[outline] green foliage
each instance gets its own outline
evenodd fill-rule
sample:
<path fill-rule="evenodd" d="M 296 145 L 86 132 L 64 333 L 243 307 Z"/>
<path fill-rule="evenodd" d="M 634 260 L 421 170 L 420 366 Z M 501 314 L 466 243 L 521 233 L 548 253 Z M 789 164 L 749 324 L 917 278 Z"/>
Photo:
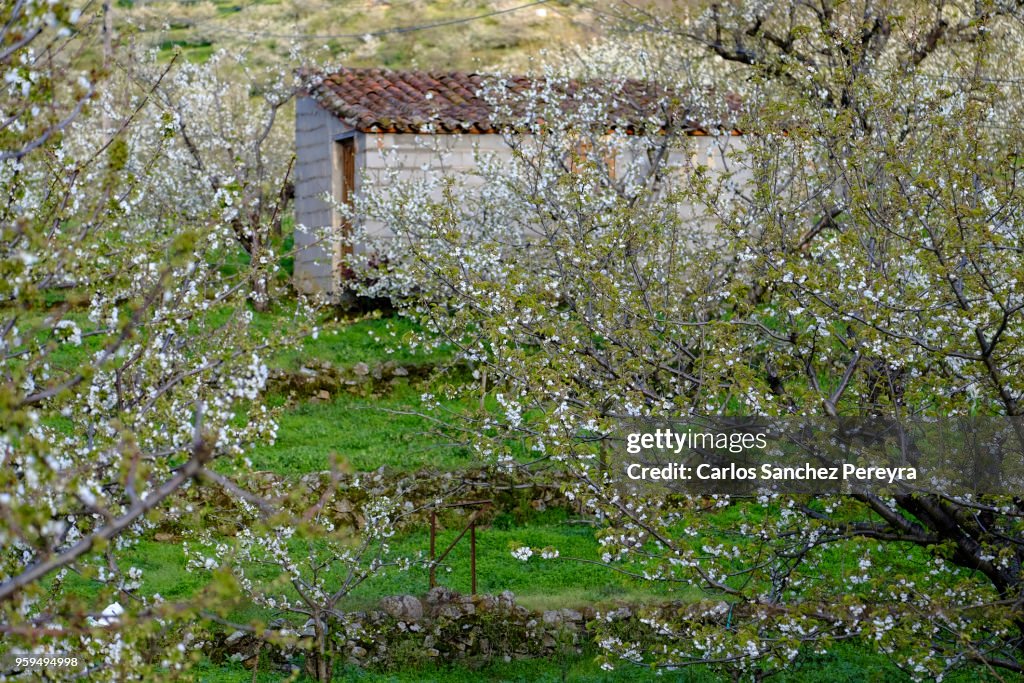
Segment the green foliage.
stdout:
<path fill-rule="evenodd" d="M 189 515 L 172 504 L 180 490 L 199 484 L 212 461 L 236 459 L 253 443 L 269 438 L 276 426 L 261 400 L 269 369 L 262 358 L 305 330 L 306 309 L 293 307 L 286 328 L 268 339 L 250 327 L 245 283 L 265 277 L 268 264 L 254 263 L 227 274 L 219 266 L 216 243 L 235 239 L 227 204 L 196 202 L 190 212 L 180 177 L 166 169 L 176 159 L 168 147 L 166 110 L 144 111 L 158 87 L 141 77 L 124 91 L 108 82 L 109 73 L 89 70 L 87 63 L 98 38 L 96 18 L 58 2 L 6 4 L 0 12 L 0 50 L 5 64 L 14 65 L 0 99 L 5 124 L 0 159 L 0 192 L 7 200 L 0 211 L 0 473 L 0 652 L 74 652 L 90 668 L 76 673 L 95 681 L 174 676 L 187 668 L 191 642 L 202 629 L 199 606 L 215 611 L 228 603 L 229 581 L 207 582 L 172 569 L 183 546 L 158 546 L 143 554 L 137 544 L 153 526 Z M 167 596 L 141 589 L 148 570 Z M 233 419 L 242 407 L 253 411 L 244 423 Z M 75 671 L 55 671 L 46 676 L 73 676 Z M 179 595 L 198 602 L 169 602 Z"/>

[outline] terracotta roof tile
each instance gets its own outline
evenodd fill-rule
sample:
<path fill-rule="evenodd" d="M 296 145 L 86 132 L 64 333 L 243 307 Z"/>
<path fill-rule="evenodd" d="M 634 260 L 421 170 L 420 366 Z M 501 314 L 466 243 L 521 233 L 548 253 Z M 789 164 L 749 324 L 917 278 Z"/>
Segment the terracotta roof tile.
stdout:
<path fill-rule="evenodd" d="M 500 77 L 459 72 L 444 73 L 361 68 L 345 68 L 329 74 L 313 71 L 300 72 L 306 91 L 328 110 L 360 131 L 371 132 L 417 133 L 431 131 L 442 133 L 497 133 L 503 124 L 495 119 L 493 110 L 480 93 L 486 82 Z M 686 118 L 677 96 L 656 85 L 633 80 L 593 84 L 589 89 L 575 81 L 556 87 L 564 96 L 564 107 L 578 106 L 579 98 L 571 97 L 581 91 L 603 93 L 615 90 L 616 101 L 603 125 L 632 132 L 649 127 L 654 116 L 660 127 L 682 125 L 700 133 L 699 126 Z M 545 84 L 541 81 L 522 76 L 502 77 L 511 102 L 516 102 L 516 95 L 525 95 Z"/>

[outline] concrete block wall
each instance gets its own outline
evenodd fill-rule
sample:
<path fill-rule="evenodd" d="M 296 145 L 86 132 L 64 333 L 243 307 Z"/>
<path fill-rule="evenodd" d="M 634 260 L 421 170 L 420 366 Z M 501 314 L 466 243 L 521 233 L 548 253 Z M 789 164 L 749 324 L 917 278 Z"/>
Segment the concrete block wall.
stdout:
<path fill-rule="evenodd" d="M 511 155 L 511 151 L 500 135 L 439 135 L 435 136 L 410 134 L 366 133 L 363 157 L 357 157 L 357 175 L 361 176 L 356 188 L 362 191 L 364 182 L 377 189 L 385 189 L 393 171 L 397 171 L 397 181 L 414 181 L 441 174 L 457 174 L 473 170 L 476 166 L 477 150 L 483 154 Z M 377 221 L 371 221 L 363 224 L 366 234 L 385 238 L 394 234 L 387 226 Z M 474 182 L 473 178 L 463 178 L 471 186 Z"/>
<path fill-rule="evenodd" d="M 366 185 L 385 189 L 390 175 L 385 171 L 397 164 L 399 181 L 422 179 L 425 174 L 458 173 L 475 168 L 477 153 L 511 156 L 511 150 L 500 135 L 426 135 L 356 132 L 308 98 L 299 98 L 296 110 L 296 146 L 295 201 L 296 223 L 316 230 L 338 224 L 338 219 L 330 204 L 323 199 L 334 190 L 335 156 L 336 139 L 354 133 L 355 146 L 355 192 L 360 193 L 366 190 Z M 332 292 L 338 257 L 326 241 L 317 242 L 317 236 L 296 232 L 295 286 L 305 292 Z M 714 171 L 724 170 L 724 156 L 743 143 L 740 137 L 716 138 L 709 136 L 694 136 L 689 148 L 672 151 L 668 162 L 685 170 L 700 165 L 708 165 Z M 393 235 L 389 227 L 379 222 L 367 222 L 362 226 L 368 234 L 385 239 Z M 696 227 L 702 226 L 707 219 L 694 210 L 683 207 L 683 217 L 694 221 Z M 645 154 L 643 150 L 627 149 L 616 163 L 625 168 L 637 154 Z M 750 174 L 745 171 L 738 174 L 736 180 L 741 186 Z"/>
<path fill-rule="evenodd" d="M 295 221 L 297 226 L 305 226 L 306 231 L 295 230 L 295 251 L 294 282 L 297 289 L 304 292 L 331 292 L 333 281 L 335 255 L 326 239 L 326 231 L 334 225 L 336 218 L 332 206 L 323 199 L 332 192 L 335 139 L 352 132 L 351 128 L 323 109 L 312 98 L 302 97 L 296 101 L 296 116 Z"/>

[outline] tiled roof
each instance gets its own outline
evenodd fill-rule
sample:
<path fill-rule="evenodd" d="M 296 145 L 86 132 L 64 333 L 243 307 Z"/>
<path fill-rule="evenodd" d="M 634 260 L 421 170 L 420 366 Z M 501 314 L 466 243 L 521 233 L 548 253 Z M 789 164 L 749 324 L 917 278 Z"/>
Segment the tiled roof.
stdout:
<path fill-rule="evenodd" d="M 325 108 L 350 125 L 363 132 L 417 133 L 422 132 L 455 133 L 496 133 L 502 126 L 495 118 L 493 108 L 479 93 L 487 82 L 500 77 L 480 74 L 398 71 L 370 68 L 345 68 L 333 73 L 302 72 L 306 91 Z M 629 132 L 650 126 L 652 116 L 664 126 L 686 121 L 677 99 L 661 87 L 634 80 L 596 84 L 595 92 L 614 93 L 615 100 L 604 125 Z M 502 77 L 511 103 L 526 100 L 514 96 L 527 94 L 544 85 L 540 81 L 522 76 Z M 568 96 L 581 90 L 579 83 L 568 83 L 556 87 L 564 96 L 565 107 L 579 106 L 579 99 Z M 690 122 L 695 132 L 700 128 Z"/>

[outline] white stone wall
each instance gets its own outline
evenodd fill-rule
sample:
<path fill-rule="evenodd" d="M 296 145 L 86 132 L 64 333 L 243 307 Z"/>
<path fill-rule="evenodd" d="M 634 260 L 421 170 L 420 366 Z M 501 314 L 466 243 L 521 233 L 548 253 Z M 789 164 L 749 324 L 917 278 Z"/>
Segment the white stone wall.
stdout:
<path fill-rule="evenodd" d="M 482 154 L 511 155 L 501 135 L 425 135 L 374 133 L 355 133 L 355 191 L 360 194 L 367 184 L 376 187 L 385 187 L 390 174 L 385 170 L 397 168 L 399 182 L 422 178 L 424 174 L 457 173 L 474 169 L 477 151 Z M 353 131 L 309 98 L 300 98 L 296 105 L 296 223 L 315 229 L 338 223 L 330 204 L 322 198 L 334 190 L 333 173 L 337 173 L 334 148 L 337 138 Z M 296 239 L 295 284 L 302 291 L 332 291 L 336 257 L 324 243 L 314 243 L 314 237 L 296 233 Z M 724 169 L 725 155 L 743 140 L 739 137 L 717 138 L 710 136 L 694 136 L 690 151 L 679 150 L 670 154 L 669 163 L 686 169 L 702 163 L 720 171 Z M 385 238 L 391 233 L 383 223 L 370 222 L 362 225 L 368 234 Z M 616 163 L 619 168 L 626 168 L 633 153 L 626 150 Z M 697 227 L 704 222 L 695 212 L 684 209 L 684 216 L 693 218 Z M 741 185 L 750 174 L 739 173 L 736 179 Z"/>
<path fill-rule="evenodd" d="M 511 151 L 500 135 L 487 134 L 447 135 L 418 135 L 412 134 L 366 133 L 365 138 L 365 148 L 363 158 L 357 158 L 357 174 L 361 168 L 362 181 L 378 188 L 385 187 L 396 170 L 398 182 L 414 181 L 427 175 L 452 174 L 457 175 L 476 168 L 476 153 L 510 156 Z M 369 222 L 363 225 L 366 232 L 377 237 L 387 237 L 391 231 L 380 222 Z M 471 177 L 462 179 L 468 184 L 472 184 L 476 178 Z"/>
<path fill-rule="evenodd" d="M 501 135 L 447 135 L 427 136 L 404 134 L 379 134 L 367 133 L 365 137 L 365 148 L 361 157 L 357 155 L 357 189 L 364 181 L 377 188 L 385 187 L 388 175 L 384 170 L 398 167 L 398 182 L 418 179 L 427 174 L 447 173 L 456 174 L 475 169 L 477 155 L 510 156 L 511 152 Z M 743 142 L 740 136 L 694 136 L 690 139 L 690 149 L 673 151 L 669 156 L 668 163 L 686 170 L 699 165 L 705 165 L 716 171 L 735 170 L 727 158 Z M 390 231 L 383 224 L 373 222 L 365 224 L 366 233 L 380 237 L 387 237 Z M 617 168 L 624 169 L 632 163 L 634 151 L 626 150 L 616 161 Z M 733 178 L 740 186 L 749 178 L 749 172 L 740 172 Z M 462 178 L 468 184 L 481 180 L 476 177 Z M 693 215 L 692 211 L 684 210 L 684 215 Z"/>
<path fill-rule="evenodd" d="M 316 234 L 333 225 L 335 218 L 331 205 L 323 199 L 332 192 L 333 185 L 335 142 L 339 137 L 352 133 L 352 129 L 320 107 L 312 98 L 301 97 L 296 104 L 295 224 L 309 229 L 295 231 L 295 247 L 294 282 L 297 289 L 303 292 L 329 292 L 332 286 L 334 257 L 324 240 L 325 234 Z M 357 176 L 359 164 L 357 155 Z"/>

